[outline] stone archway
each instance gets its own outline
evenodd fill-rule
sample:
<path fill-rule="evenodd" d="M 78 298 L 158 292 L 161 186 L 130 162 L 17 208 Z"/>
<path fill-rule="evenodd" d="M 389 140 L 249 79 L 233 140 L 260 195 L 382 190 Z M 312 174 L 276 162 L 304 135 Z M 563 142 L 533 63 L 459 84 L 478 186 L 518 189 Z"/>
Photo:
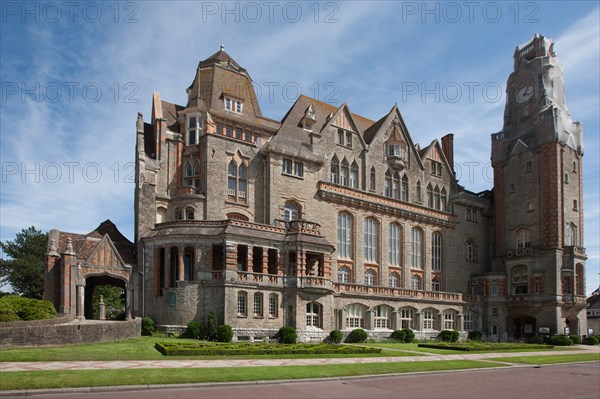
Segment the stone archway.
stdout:
<path fill-rule="evenodd" d="M 94 292 L 97 287 L 104 286 L 111 286 L 119 288 L 123 290 L 125 310 L 127 309 L 128 297 L 127 283 L 123 278 L 112 276 L 109 274 L 104 274 L 100 275 L 89 275 L 85 277 L 84 300 L 83 310 L 85 319 L 95 319 L 94 315 L 93 300 Z"/>

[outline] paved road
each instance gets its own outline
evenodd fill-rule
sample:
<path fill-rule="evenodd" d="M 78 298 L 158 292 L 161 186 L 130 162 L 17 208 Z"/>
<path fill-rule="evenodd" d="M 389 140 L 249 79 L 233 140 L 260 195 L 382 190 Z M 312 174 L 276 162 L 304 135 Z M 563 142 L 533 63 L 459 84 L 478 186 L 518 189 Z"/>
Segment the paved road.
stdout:
<path fill-rule="evenodd" d="M 57 393 L 34 395 L 33 399 L 111 399 L 115 398 L 144 399 L 167 398 L 172 399 L 195 398 L 217 398 L 221 399 L 238 398 L 250 399 L 329 398 L 412 398 L 509 399 L 513 398 L 542 399 L 598 399 L 600 395 L 600 362 L 535 367 L 533 366 L 436 373 L 428 373 L 381 377 L 369 377 L 315 381 L 259 384 L 248 385 L 188 386 L 179 388 L 147 389 L 134 391 Z M 1 398 L 9 398 L 1 394 Z"/>

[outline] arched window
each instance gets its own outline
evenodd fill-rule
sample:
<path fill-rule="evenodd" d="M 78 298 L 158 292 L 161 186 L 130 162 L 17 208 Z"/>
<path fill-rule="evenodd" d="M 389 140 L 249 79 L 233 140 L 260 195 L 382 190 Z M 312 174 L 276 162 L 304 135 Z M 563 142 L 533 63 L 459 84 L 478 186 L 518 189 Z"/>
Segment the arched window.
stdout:
<path fill-rule="evenodd" d="M 189 281 L 194 280 L 194 266 L 195 251 L 193 247 L 184 247 L 184 280 Z"/>
<path fill-rule="evenodd" d="M 338 258 L 352 259 L 352 220 L 351 216 L 347 213 L 343 212 L 343 213 L 338 214 L 338 240 L 337 244 L 338 248 Z"/>
<path fill-rule="evenodd" d="M 363 305 L 357 304 L 350 304 L 347 308 L 347 314 L 346 323 L 348 328 L 364 328 L 364 319 L 365 309 Z"/>
<path fill-rule="evenodd" d="M 412 229 L 412 243 L 411 247 L 412 253 L 412 259 L 411 266 L 414 268 L 422 268 L 422 261 L 423 255 L 422 257 L 423 245 L 423 231 L 416 227 Z"/>
<path fill-rule="evenodd" d="M 391 272 L 389 276 L 389 286 L 392 288 L 398 288 L 400 279 L 399 274 L 395 272 Z"/>
<path fill-rule="evenodd" d="M 167 221 L 167 212 L 166 208 L 162 207 L 158 207 L 157 210 L 157 214 L 156 223 L 162 223 Z"/>
<path fill-rule="evenodd" d="M 241 292 L 238 292 L 237 301 L 237 310 L 238 316 L 247 316 L 247 293 L 243 291 L 239 291 Z"/>
<path fill-rule="evenodd" d="M 375 284 L 375 272 L 372 270 L 367 270 L 364 275 L 364 284 L 370 286 L 374 286 Z"/>
<path fill-rule="evenodd" d="M 391 307 L 384 305 L 380 305 L 374 308 L 374 324 L 376 329 L 389 329 L 391 324 Z"/>
<path fill-rule="evenodd" d="M 567 224 L 565 230 L 565 245 L 568 246 L 577 246 L 577 231 L 576 227 L 572 224 Z"/>
<path fill-rule="evenodd" d="M 511 281 L 514 295 L 524 295 L 528 293 L 528 273 L 527 266 L 523 265 L 519 265 L 521 266 L 516 266 L 511 269 Z"/>
<path fill-rule="evenodd" d="M 388 260 L 389 264 L 394 265 L 400 265 L 401 256 L 400 253 L 401 239 L 401 235 L 400 226 L 394 222 L 389 225 L 388 244 Z"/>
<path fill-rule="evenodd" d="M 414 290 L 420 290 L 421 288 L 421 280 L 419 276 L 413 275 L 411 278 L 411 289 Z"/>
<path fill-rule="evenodd" d="M 585 295 L 584 288 L 585 290 L 584 281 L 584 268 L 582 264 L 581 263 L 577 263 L 575 269 L 575 291 L 576 295 Z"/>
<path fill-rule="evenodd" d="M 370 185 L 369 187 L 371 191 L 375 191 L 376 189 L 376 171 L 374 165 L 371 169 L 370 174 Z"/>
<path fill-rule="evenodd" d="M 245 199 L 247 198 L 247 175 L 246 171 L 247 171 L 246 167 L 244 164 L 240 164 L 239 168 L 238 169 L 238 198 Z"/>
<path fill-rule="evenodd" d="M 432 271 L 441 271 L 442 267 L 442 235 L 438 232 L 434 232 L 432 235 Z"/>
<path fill-rule="evenodd" d="M 321 312 L 321 305 L 315 302 L 309 302 L 306 307 L 306 324 L 307 328 L 317 329 L 321 329 L 321 319 L 322 321 Z"/>
<path fill-rule="evenodd" d="M 516 242 L 517 248 L 523 248 L 528 247 L 531 245 L 530 236 L 530 230 L 527 228 L 521 228 L 517 230 L 516 235 Z"/>
<path fill-rule="evenodd" d="M 407 175 L 406 174 L 402 176 L 401 190 L 401 194 L 400 199 L 403 201 L 408 202 L 409 200 L 409 183 Z"/>
<path fill-rule="evenodd" d="M 440 291 L 441 289 L 441 285 L 439 279 L 436 277 L 435 276 L 432 280 L 432 291 Z"/>
<path fill-rule="evenodd" d="M 433 193 L 433 189 L 431 185 L 429 184 L 427 187 L 427 206 L 431 208 L 435 207 L 434 206 Z"/>
<path fill-rule="evenodd" d="M 191 207 L 187 207 L 186 210 L 186 220 L 194 220 L 194 209 Z"/>
<path fill-rule="evenodd" d="M 193 168 L 189 161 L 188 161 L 185 166 L 185 177 L 188 177 L 193 176 Z"/>
<path fill-rule="evenodd" d="M 378 241 L 377 222 L 374 218 L 366 218 L 364 226 L 364 255 L 365 261 L 370 262 L 377 262 L 378 259 L 377 254 Z"/>
<path fill-rule="evenodd" d="M 299 207 L 294 203 L 290 201 L 289 201 L 285 203 L 284 208 L 284 220 L 289 221 L 294 221 L 299 219 Z"/>
<path fill-rule="evenodd" d="M 350 171 L 349 186 L 352 188 L 358 188 L 358 166 L 356 162 L 353 162 L 351 166 Z"/>
<path fill-rule="evenodd" d="M 340 184 L 344 186 L 348 186 L 349 184 L 349 166 L 347 160 L 344 158 L 342 161 L 341 165 Z"/>
<path fill-rule="evenodd" d="M 229 213 L 226 215 L 227 219 L 232 220 L 238 220 L 245 221 L 249 221 L 249 218 L 246 216 L 242 214 L 233 212 L 234 213 Z"/>
<path fill-rule="evenodd" d="M 335 184 L 339 183 L 339 162 L 337 156 L 334 155 L 331 161 L 331 182 Z"/>
<path fill-rule="evenodd" d="M 400 180 L 398 172 L 395 172 L 393 176 L 392 195 L 393 199 L 400 199 Z"/>
<path fill-rule="evenodd" d="M 184 213 L 181 209 L 177 209 L 176 212 L 176 220 L 184 220 Z"/>
<path fill-rule="evenodd" d="M 447 194 L 445 188 L 442 188 L 441 193 L 441 201 L 440 199 L 441 205 L 440 210 L 445 211 L 446 211 L 447 207 Z"/>
<path fill-rule="evenodd" d="M 234 201 L 236 196 L 237 176 L 237 164 L 232 159 L 228 165 L 228 190 L 227 192 L 229 197 L 233 197 Z"/>
<path fill-rule="evenodd" d="M 440 195 L 439 188 L 436 186 L 434 189 L 434 208 L 439 210 L 440 208 Z"/>
<path fill-rule="evenodd" d="M 350 281 L 350 269 L 347 267 L 343 266 L 338 269 L 338 282 L 343 283 L 349 283 Z"/>
<path fill-rule="evenodd" d="M 420 203 L 422 202 L 422 191 L 421 182 L 419 181 L 417 181 L 416 188 L 416 192 L 417 202 Z"/>
<path fill-rule="evenodd" d="M 388 197 L 392 197 L 392 178 L 390 173 L 388 169 L 385 174 L 384 185 L 384 196 Z"/>

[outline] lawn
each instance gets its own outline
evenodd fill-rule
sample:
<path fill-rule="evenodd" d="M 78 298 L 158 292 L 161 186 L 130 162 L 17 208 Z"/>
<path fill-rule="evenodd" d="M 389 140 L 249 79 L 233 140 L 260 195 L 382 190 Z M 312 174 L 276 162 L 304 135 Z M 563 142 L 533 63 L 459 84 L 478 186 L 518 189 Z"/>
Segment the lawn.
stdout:
<path fill-rule="evenodd" d="M 589 361 L 600 361 L 600 354 L 596 353 L 579 353 L 581 354 L 555 355 L 531 356 L 521 356 L 498 358 L 490 358 L 485 360 L 508 362 L 511 363 L 538 364 L 555 364 L 576 362 Z"/>
<path fill-rule="evenodd" d="M 424 354 L 463 354 L 467 353 L 471 354 L 497 352 L 501 353 L 520 352 L 558 351 L 571 350 L 577 351 L 578 349 L 574 347 L 560 347 L 546 348 L 538 346 L 533 346 L 530 348 L 511 348 L 510 343 L 500 343 L 495 347 L 489 350 L 471 351 L 466 352 L 461 350 L 449 349 L 442 349 L 418 347 L 418 343 L 371 343 L 359 344 L 361 345 L 388 349 L 391 351 L 408 351 L 421 352 Z"/>
<path fill-rule="evenodd" d="M 12 349 L 0 350 L 0 362 L 39 361 L 88 361 L 135 360 L 157 360 L 174 359 L 171 357 L 167 357 L 158 352 L 154 347 L 156 341 L 186 343 L 196 343 L 196 340 L 185 339 L 145 337 L 117 342 L 103 343 L 70 345 L 50 347 Z M 321 355 L 311 354 L 283 355 L 209 356 L 178 356 L 177 359 L 200 359 L 204 360 L 219 359 L 241 359 L 254 358 L 263 359 L 298 358 L 323 358 L 376 357 L 409 356 L 414 354 L 392 350 L 383 349 L 380 354 L 347 354 Z"/>
<path fill-rule="evenodd" d="M 100 386 L 170 384 L 244 381 L 316 378 L 419 372 L 442 371 L 464 369 L 497 367 L 504 365 L 499 363 L 465 360 L 436 362 L 425 362 L 354 364 L 339 364 L 281 367 L 261 367 L 182 369 L 135 369 L 68 371 L 13 372 L 3 373 L 0 383 L 0 390 L 15 390 L 53 388 L 93 387 Z"/>

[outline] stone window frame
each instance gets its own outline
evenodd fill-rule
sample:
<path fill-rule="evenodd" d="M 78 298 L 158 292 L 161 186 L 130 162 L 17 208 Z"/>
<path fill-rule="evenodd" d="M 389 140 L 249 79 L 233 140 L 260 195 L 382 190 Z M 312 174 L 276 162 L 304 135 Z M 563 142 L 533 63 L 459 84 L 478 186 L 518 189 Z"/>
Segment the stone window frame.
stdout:
<path fill-rule="evenodd" d="M 393 309 L 392 307 L 388 305 L 383 304 L 377 306 L 373 308 L 374 316 L 374 324 L 373 329 L 390 329 L 391 325 L 391 317 Z"/>
<path fill-rule="evenodd" d="M 264 315 L 264 294 L 261 292 L 256 292 L 253 296 L 253 317 L 258 318 L 262 318 Z"/>
<path fill-rule="evenodd" d="M 237 296 L 237 316 L 240 317 L 247 317 L 248 313 L 248 296 L 246 291 L 238 291 Z"/>
<path fill-rule="evenodd" d="M 270 318 L 277 318 L 278 316 L 279 299 L 277 294 L 273 293 L 269 294 L 269 304 L 268 309 Z"/>
<path fill-rule="evenodd" d="M 338 246 L 337 251 L 337 255 L 338 259 L 342 259 L 353 260 L 354 222 L 354 216 L 347 211 L 338 212 L 337 237 L 337 242 Z"/>
<path fill-rule="evenodd" d="M 347 306 L 346 325 L 349 328 L 365 328 L 365 320 L 366 306 L 359 303 L 352 303 Z"/>
<path fill-rule="evenodd" d="M 379 264 L 379 239 L 380 235 L 379 230 L 379 222 L 374 216 L 370 216 L 365 218 L 364 223 L 364 236 L 363 245 L 364 249 L 363 256 L 365 262 L 375 264 Z"/>
<path fill-rule="evenodd" d="M 321 304 L 315 301 L 313 301 L 306 304 L 306 325 L 307 329 L 322 329 L 323 312 L 323 308 Z"/>
<path fill-rule="evenodd" d="M 389 224 L 388 231 L 388 264 L 396 266 L 402 266 L 402 254 L 403 234 L 403 230 L 401 225 L 397 222 L 393 222 Z"/>
<path fill-rule="evenodd" d="M 441 231 L 434 231 L 431 235 L 431 265 L 432 271 L 438 272 L 442 271 L 442 260 L 444 255 L 443 252 L 443 236 Z"/>

